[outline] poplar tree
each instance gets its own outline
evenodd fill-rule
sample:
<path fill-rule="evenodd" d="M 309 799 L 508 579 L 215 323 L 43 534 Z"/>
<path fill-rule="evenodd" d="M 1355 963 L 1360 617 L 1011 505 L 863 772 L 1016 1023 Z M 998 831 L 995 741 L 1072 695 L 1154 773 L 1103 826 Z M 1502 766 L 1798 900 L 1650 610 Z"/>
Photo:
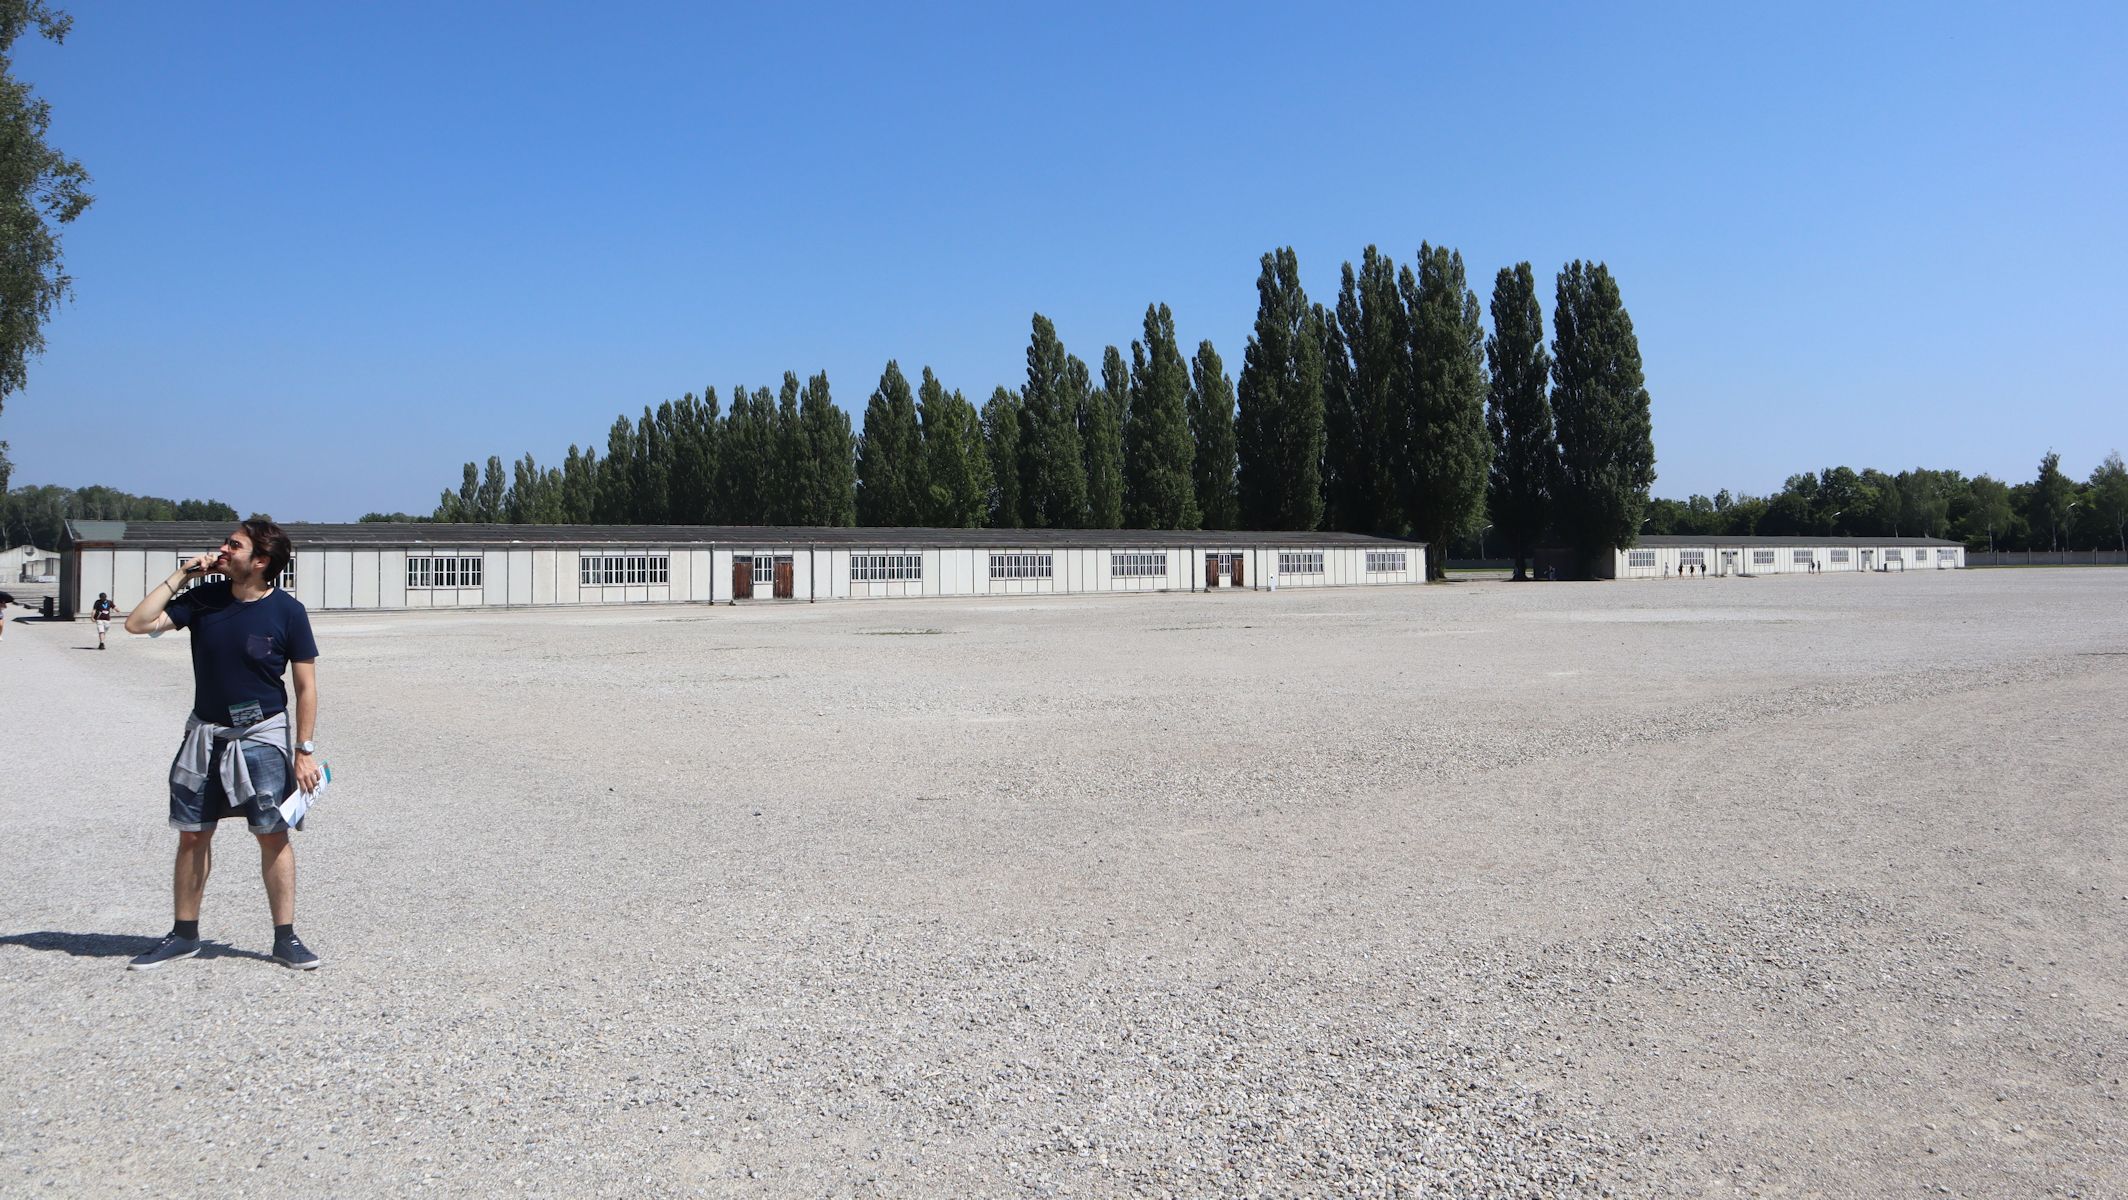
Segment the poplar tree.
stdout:
<path fill-rule="evenodd" d="M 600 524 L 626 524 L 633 520 L 633 490 L 634 428 L 625 416 L 618 416 L 609 432 L 608 448 L 603 465 L 598 475 L 593 512 L 593 522 Z"/>
<path fill-rule="evenodd" d="M 1084 404 L 1078 424 L 1086 468 L 1088 501 L 1087 528 L 1117 529 L 1124 524 L 1126 484 L 1125 471 L 1125 411 L 1129 405 L 1129 376 L 1117 347 L 1109 346 L 1104 350 L 1101 386 L 1083 388 Z"/>
<path fill-rule="evenodd" d="M 631 464 L 633 479 L 633 511 L 628 520 L 634 523 L 660 525 L 669 523 L 670 474 L 665 427 L 669 425 L 669 403 L 666 407 L 667 420 L 661 422 L 651 408 L 646 405 L 637 425 Z"/>
<path fill-rule="evenodd" d="M 997 528 L 1016 528 L 1021 526 L 1020 463 L 1020 397 L 1011 390 L 999 385 L 981 411 L 982 428 L 993 478 L 987 524 Z"/>
<path fill-rule="evenodd" d="M 733 408 L 727 420 L 719 466 L 721 481 L 719 492 L 728 513 L 727 520 L 744 525 L 762 525 L 770 522 L 772 477 L 781 473 L 776 467 L 778 451 L 775 399 L 766 387 L 749 391 L 743 387 L 735 388 Z"/>
<path fill-rule="evenodd" d="M 753 428 L 753 393 L 743 385 L 732 388 L 732 398 L 719 432 L 720 455 L 716 467 L 715 498 L 721 521 L 737 525 L 759 524 L 755 499 L 758 492 L 758 472 L 761 460 Z"/>
<path fill-rule="evenodd" d="M 598 462 L 595 449 L 582 451 L 572 442 L 564 463 L 561 488 L 562 496 L 560 522 L 571 524 L 587 524 L 591 522 L 594 510 Z"/>
<path fill-rule="evenodd" d="M 958 390 L 948 393 L 927 366 L 917 393 L 926 484 L 922 514 L 910 523 L 942 528 L 977 528 L 985 524 L 988 515 L 992 480 L 988 452 L 977 412 Z"/>
<path fill-rule="evenodd" d="M 1337 460 L 1334 495 L 1342 528 L 1352 532 L 1403 533 L 1407 523 L 1400 512 L 1395 480 L 1407 469 L 1411 451 L 1398 426 L 1410 387 L 1409 320 L 1393 260 L 1368 245 L 1356 274 L 1348 263 L 1342 272 L 1337 312 L 1338 338 L 1351 359 L 1346 410 L 1337 417 L 1345 425 L 1331 451 Z"/>
<path fill-rule="evenodd" d="M 503 501 L 504 521 L 513 524 L 526 523 L 535 519 L 531 514 L 538 501 L 537 492 L 540 481 L 539 471 L 531 453 L 527 452 L 522 458 L 512 463 L 512 483 Z"/>
<path fill-rule="evenodd" d="M 800 524 L 842 527 L 856 524 L 855 442 L 849 415 L 833 403 L 827 376 L 823 371 L 808 378 L 801 400 L 800 419 L 809 466 L 810 492 L 805 498 Z"/>
<path fill-rule="evenodd" d="M 1487 512 L 1514 562 L 1513 579 L 1523 581 L 1531 557 L 1549 522 L 1550 489 L 1558 464 L 1552 416 L 1547 394 L 1551 360 L 1545 348 L 1542 314 L 1529 262 L 1498 271 L 1490 305 L 1493 333 L 1485 347 L 1490 380 L 1485 423 L 1494 449 L 1487 490 Z"/>
<path fill-rule="evenodd" d="M 1656 474 L 1650 409 L 1636 337 L 1616 284 L 1605 264 L 1575 261 L 1559 272 L 1554 317 L 1552 410 L 1561 454 L 1553 495 L 1555 522 L 1575 554 L 1582 574 L 1590 575 L 1604 556 L 1634 543 Z"/>
<path fill-rule="evenodd" d="M 1355 372 L 1336 310 L 1327 310 L 1319 303 L 1312 306 L 1314 324 L 1321 333 L 1324 370 L 1325 442 L 1322 470 L 1324 509 L 1322 523 L 1325 529 L 1359 532 L 1367 530 L 1362 508 L 1354 503 L 1351 492 L 1364 475 L 1358 470 L 1370 448 L 1360 437 L 1356 406 L 1357 394 Z M 1339 302 L 1341 306 L 1354 283 L 1350 262 L 1342 268 Z"/>
<path fill-rule="evenodd" d="M 1194 447 L 1192 476 L 1203 529 L 1232 530 L 1240 527 L 1237 487 L 1234 387 L 1212 342 L 1204 339 L 1193 356 L 1189 418 Z"/>
<path fill-rule="evenodd" d="M 501 457 L 491 455 L 487 461 L 485 473 L 478 493 L 478 503 L 473 520 L 488 523 L 498 523 L 504 519 L 503 503 L 508 488 Z"/>
<path fill-rule="evenodd" d="M 795 373 L 786 371 L 778 393 L 773 422 L 774 446 L 769 469 L 763 474 L 767 523 L 778 525 L 801 524 L 805 500 L 813 491 L 813 467 L 801 426 L 799 404 L 802 387 Z"/>
<path fill-rule="evenodd" d="M 1080 391 L 1087 383 L 1085 366 L 1066 352 L 1049 319 L 1037 312 L 1032 319 L 1032 331 L 1027 356 L 1027 384 L 1020 398 L 1019 473 L 1021 523 L 1031 528 L 1075 528 L 1086 521 L 1087 487 L 1084 460 L 1077 425 Z"/>
<path fill-rule="evenodd" d="M 714 387 L 705 388 L 699 401 L 691 392 L 674 406 L 673 435 L 674 439 L 670 515 L 675 524 L 709 524 L 717 520 L 719 401 Z"/>
<path fill-rule="evenodd" d="M 1299 279 L 1297 256 L 1289 246 L 1262 256 L 1258 283 L 1259 307 L 1239 383 L 1237 434 L 1240 506 L 1244 523 L 1255 529 L 1313 530 L 1322 516 L 1321 462 L 1324 446 L 1324 404 L 1321 338 Z"/>
<path fill-rule="evenodd" d="M 1444 579 L 1447 547 L 1482 510 L 1491 452 L 1485 421 L 1484 331 L 1479 301 L 1468 285 L 1460 252 L 1422 243 L 1415 279 L 1409 271 L 1401 276 L 1410 338 L 1410 389 L 1401 432 L 1411 450 L 1401 490 L 1410 525 L 1437 550 L 1425 556 L 1430 577 Z"/>
<path fill-rule="evenodd" d="M 897 362 L 890 360 L 869 400 L 863 421 L 863 436 L 859 444 L 856 479 L 858 524 L 869 526 L 909 526 L 918 524 L 922 503 L 927 493 L 916 399 Z"/>
<path fill-rule="evenodd" d="M 1143 320 L 1143 341 L 1133 341 L 1129 447 L 1132 458 L 1131 527 L 1149 529 L 1196 529 L 1201 522 L 1192 470 L 1194 457 L 1189 424 L 1189 374 L 1180 351 L 1171 311 L 1165 304 L 1149 305 Z"/>

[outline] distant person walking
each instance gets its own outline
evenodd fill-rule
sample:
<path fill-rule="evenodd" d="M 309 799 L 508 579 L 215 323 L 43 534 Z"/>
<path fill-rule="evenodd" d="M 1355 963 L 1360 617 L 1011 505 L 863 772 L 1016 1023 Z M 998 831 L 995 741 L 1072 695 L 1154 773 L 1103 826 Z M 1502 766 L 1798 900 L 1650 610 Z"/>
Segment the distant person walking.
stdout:
<path fill-rule="evenodd" d="M 4 640 L 4 634 L 7 609 L 15 603 L 14 597 L 9 593 L 0 590 L 0 640 Z"/>
<path fill-rule="evenodd" d="M 107 636 L 116 606 L 105 593 L 100 593 L 92 608 L 92 611 L 96 626 L 98 639 L 97 650 L 106 650 Z"/>
<path fill-rule="evenodd" d="M 322 964 L 294 933 L 295 860 L 278 804 L 298 789 L 314 790 L 322 774 L 312 741 L 317 714 L 316 647 L 305 607 L 273 583 L 293 556 L 289 537 L 271 520 L 253 519 L 234 529 L 219 550 L 196 556 L 156 587 L 125 619 L 127 633 L 157 635 L 173 629 L 188 629 L 196 695 L 169 778 L 169 822 L 179 832 L 173 877 L 174 926 L 154 948 L 132 960 L 129 970 L 151 970 L 200 953 L 199 918 L 217 821 L 242 815 L 257 840 L 274 930 L 273 960 L 306 971 Z M 176 595 L 185 580 L 212 572 L 227 577 Z M 283 675 L 293 669 L 296 711 L 291 725 Z"/>

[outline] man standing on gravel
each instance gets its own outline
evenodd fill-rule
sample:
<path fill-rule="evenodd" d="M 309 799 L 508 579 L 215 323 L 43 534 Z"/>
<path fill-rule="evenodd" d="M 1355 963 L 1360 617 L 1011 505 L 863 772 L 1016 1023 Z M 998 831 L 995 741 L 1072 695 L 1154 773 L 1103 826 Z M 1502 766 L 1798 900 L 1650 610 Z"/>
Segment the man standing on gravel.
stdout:
<path fill-rule="evenodd" d="M 129 970 L 155 969 L 200 953 L 198 918 L 211 863 L 211 842 L 218 820 L 242 815 L 257 840 L 274 929 L 273 960 L 294 969 L 314 970 L 322 961 L 297 938 L 294 928 L 295 862 L 279 803 L 294 791 L 315 789 L 321 773 L 312 741 L 317 712 L 316 647 L 305 607 L 273 584 L 293 555 L 287 534 L 270 520 L 252 519 L 232 532 L 219 550 L 196 556 L 154 588 L 124 621 L 128 633 L 156 635 L 174 629 L 190 629 L 195 698 L 170 775 L 169 821 L 179 836 L 173 875 L 175 926 L 155 947 L 131 961 Z M 211 571 L 227 577 L 176 595 L 185 580 Z M 283 674 L 292 667 L 295 688 L 295 714 L 292 728 Z"/>
<path fill-rule="evenodd" d="M 100 593 L 92 608 L 92 612 L 96 627 L 98 638 L 97 649 L 102 650 L 106 648 L 108 632 L 115 608 L 107 593 Z"/>

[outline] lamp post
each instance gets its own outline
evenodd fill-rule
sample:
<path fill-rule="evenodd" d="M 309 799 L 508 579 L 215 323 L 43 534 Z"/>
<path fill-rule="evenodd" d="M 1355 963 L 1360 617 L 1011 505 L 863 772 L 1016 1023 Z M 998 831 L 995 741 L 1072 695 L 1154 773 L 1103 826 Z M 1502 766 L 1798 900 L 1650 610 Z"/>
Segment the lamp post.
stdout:
<path fill-rule="evenodd" d="M 2063 518 L 2063 523 L 2067 524 L 2074 509 L 2080 505 L 2080 501 L 2072 501 L 2064 511 Z M 2059 552 L 2062 548 L 2061 538 L 2057 535 L 2056 544 L 2056 548 Z"/>
<path fill-rule="evenodd" d="M 1485 550 L 1485 533 L 1491 529 L 1493 525 L 1489 523 L 1481 527 L 1480 536 L 1480 559 L 1483 560 L 1487 557 Z"/>

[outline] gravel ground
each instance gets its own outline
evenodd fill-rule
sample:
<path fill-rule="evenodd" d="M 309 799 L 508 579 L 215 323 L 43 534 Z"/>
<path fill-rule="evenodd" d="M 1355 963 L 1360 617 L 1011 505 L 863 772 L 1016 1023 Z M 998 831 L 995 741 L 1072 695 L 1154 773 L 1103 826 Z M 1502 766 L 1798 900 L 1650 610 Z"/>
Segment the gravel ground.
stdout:
<path fill-rule="evenodd" d="M 202 923 L 217 952 L 151 975 L 121 969 L 168 924 L 162 777 L 190 694 L 182 635 L 85 653 L 93 626 L 11 621 L 0 651 L 7 913 L 0 925 L 0 1193 L 33 1195 L 1522 1196 L 2101 1196 L 2128 1193 L 2128 865 L 2119 813 L 2128 726 L 2128 572 L 2093 569 L 1062 599 L 320 617 L 321 739 L 339 782 L 299 842 L 302 932 L 329 964 L 310 976 L 277 969 L 248 837 L 230 828 Z"/>

